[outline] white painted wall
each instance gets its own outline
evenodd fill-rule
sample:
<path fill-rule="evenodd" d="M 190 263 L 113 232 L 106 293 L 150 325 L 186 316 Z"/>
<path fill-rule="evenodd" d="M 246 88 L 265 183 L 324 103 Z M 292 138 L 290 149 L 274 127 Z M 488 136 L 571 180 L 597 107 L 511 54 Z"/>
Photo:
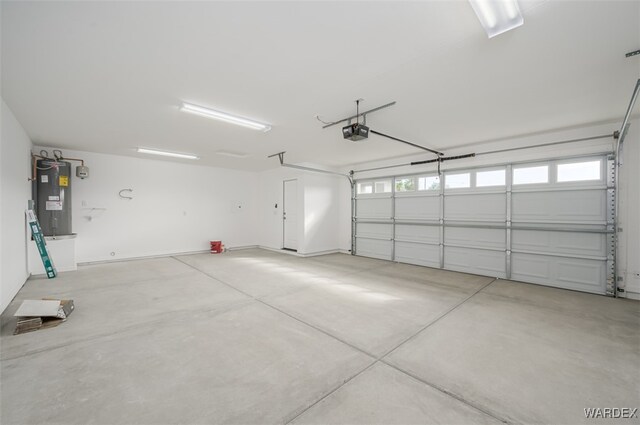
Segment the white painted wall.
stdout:
<path fill-rule="evenodd" d="M 90 170 L 90 177 L 83 180 L 72 176 L 72 194 L 73 232 L 77 233 L 76 250 L 78 263 L 180 253 L 207 250 L 209 240 L 222 240 L 227 248 L 257 245 L 257 202 L 256 173 L 243 171 L 200 166 L 190 163 L 181 163 L 66 150 L 62 150 L 64 156 L 83 159 Z M 131 188 L 134 200 L 125 200 L 118 197 L 119 190 Z"/>
<path fill-rule="evenodd" d="M 27 230 L 25 216 L 28 201 L 31 197 L 31 185 L 28 180 L 30 176 L 30 156 L 31 142 L 25 131 L 2 99 L 1 113 L 0 162 L 0 278 L 0 312 L 4 310 L 22 286 L 28 277 L 27 258 Z"/>
<path fill-rule="evenodd" d="M 72 208 L 76 258 L 78 263 L 112 260 L 206 250 L 210 239 L 222 240 L 228 248 L 259 245 L 275 249 L 282 249 L 282 180 L 298 179 L 298 227 L 299 253 L 307 255 L 338 250 L 339 184 L 346 182 L 344 178 L 284 168 L 277 168 L 260 173 L 223 169 L 149 159 L 142 159 L 62 149 L 64 156 L 84 159 L 90 170 L 90 178 L 82 180 L 72 176 Z M 133 188 L 132 201 L 120 199 L 117 192 L 126 188 Z M 34 147 L 34 151 L 44 150 L 53 151 L 51 147 Z"/>
<path fill-rule="evenodd" d="M 348 181 L 343 177 L 317 173 L 308 173 L 304 179 L 304 240 L 302 254 L 312 254 L 338 250 L 339 230 L 338 226 L 339 218 L 339 208 L 338 187 L 340 181 Z"/>
<path fill-rule="evenodd" d="M 340 181 L 347 178 L 281 167 L 260 173 L 260 224 L 261 232 L 259 245 L 271 249 L 281 249 L 283 240 L 282 202 L 283 198 L 283 180 L 298 179 L 298 253 L 304 255 L 311 255 L 338 250 L 340 233 L 338 228 L 340 208 L 338 186 Z M 308 167 L 322 168 L 312 164 L 303 164 Z"/>
<path fill-rule="evenodd" d="M 618 272 L 625 279 L 620 285 L 629 297 L 640 298 L 640 280 L 634 275 L 640 270 L 640 119 L 632 120 L 631 129 L 626 140 L 623 155 L 624 164 L 620 174 L 620 226 L 624 229 L 620 236 L 618 259 Z M 443 163 L 443 170 L 455 168 L 473 167 L 522 161 L 584 155 L 612 150 L 613 138 L 602 139 L 480 156 L 473 158 L 453 161 Z M 504 149 L 600 135 L 609 135 L 620 128 L 621 122 L 583 127 L 471 146 L 464 146 L 444 151 L 447 156 Z M 343 183 L 340 187 L 339 216 L 339 244 L 341 251 L 350 249 L 351 239 L 350 216 L 350 186 Z M 374 162 L 355 164 L 342 170 L 343 172 L 412 162 L 434 158 L 434 156 L 416 151 L 415 155 Z M 356 179 L 372 177 L 409 174 L 436 170 L 436 165 L 429 164 L 420 166 L 408 166 L 361 173 L 356 173 Z M 362 148 L 366 150 L 366 144 L 361 144 Z M 430 147 L 438 147 L 436 142 Z"/>

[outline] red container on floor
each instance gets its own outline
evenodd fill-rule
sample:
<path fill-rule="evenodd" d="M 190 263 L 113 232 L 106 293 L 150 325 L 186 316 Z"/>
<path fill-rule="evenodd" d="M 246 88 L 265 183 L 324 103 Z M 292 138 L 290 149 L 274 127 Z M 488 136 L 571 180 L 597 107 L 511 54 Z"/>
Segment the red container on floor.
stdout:
<path fill-rule="evenodd" d="M 223 249 L 223 246 L 221 241 L 210 241 L 210 252 L 213 253 L 222 253 Z"/>

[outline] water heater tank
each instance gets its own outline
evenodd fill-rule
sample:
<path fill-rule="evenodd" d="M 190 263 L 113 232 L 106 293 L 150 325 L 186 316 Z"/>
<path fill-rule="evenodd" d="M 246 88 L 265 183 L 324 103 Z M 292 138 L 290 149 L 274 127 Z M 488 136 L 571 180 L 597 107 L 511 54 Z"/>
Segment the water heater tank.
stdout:
<path fill-rule="evenodd" d="M 71 193 L 71 163 L 64 161 L 58 161 L 51 159 L 42 159 L 37 161 L 36 185 L 36 200 L 37 216 L 41 226 L 44 236 L 50 236 L 68 235 L 72 234 Z"/>

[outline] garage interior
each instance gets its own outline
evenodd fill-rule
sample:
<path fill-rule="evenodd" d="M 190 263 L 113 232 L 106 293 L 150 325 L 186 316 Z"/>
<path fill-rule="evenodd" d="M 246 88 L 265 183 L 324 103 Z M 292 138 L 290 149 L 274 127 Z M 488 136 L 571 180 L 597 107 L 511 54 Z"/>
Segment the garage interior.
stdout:
<path fill-rule="evenodd" d="M 0 207 L 0 423 L 5 424 L 304 424 L 419 424 L 640 422 L 640 115 L 636 101 L 640 88 L 640 2 L 631 1 L 468 0 L 447 2 L 0 2 L 2 107 Z M 33 302 L 57 306 L 53 316 L 23 312 Z"/>

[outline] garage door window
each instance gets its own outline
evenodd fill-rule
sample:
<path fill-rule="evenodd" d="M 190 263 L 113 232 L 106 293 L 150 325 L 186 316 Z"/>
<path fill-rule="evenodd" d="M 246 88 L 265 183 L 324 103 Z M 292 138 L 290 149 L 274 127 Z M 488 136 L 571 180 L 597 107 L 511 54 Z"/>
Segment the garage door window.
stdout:
<path fill-rule="evenodd" d="M 391 191 L 391 182 L 390 180 L 387 180 L 383 181 L 376 181 L 375 184 L 375 193 L 390 193 Z"/>
<path fill-rule="evenodd" d="M 580 181 L 601 180 L 601 161 L 597 160 L 596 161 L 578 162 L 559 164 L 557 166 L 557 182 L 573 182 Z"/>
<path fill-rule="evenodd" d="M 368 182 L 364 183 L 358 183 L 357 186 L 357 193 L 360 194 L 372 194 L 373 192 L 373 182 Z"/>
<path fill-rule="evenodd" d="M 440 190 L 440 181 L 439 176 L 422 176 L 418 178 L 418 191 L 435 190 Z"/>
<path fill-rule="evenodd" d="M 518 168 L 514 168 L 513 173 L 513 185 L 528 184 L 532 184 L 549 183 L 549 165 L 542 165 L 544 166 L 524 167 Z"/>
<path fill-rule="evenodd" d="M 500 169 L 501 170 L 480 171 L 476 173 L 476 187 L 505 186 L 505 177 L 506 173 L 505 169 Z"/>
<path fill-rule="evenodd" d="M 445 177 L 445 189 L 467 188 L 471 187 L 470 186 L 470 173 L 463 173 L 459 174 L 447 174 Z"/>
<path fill-rule="evenodd" d="M 400 178 L 395 179 L 395 188 L 396 192 L 405 192 L 414 191 L 415 189 L 415 178 L 411 177 L 404 177 Z"/>
<path fill-rule="evenodd" d="M 358 195 L 369 195 L 378 194 L 391 193 L 392 185 L 391 179 L 386 180 L 380 180 L 372 181 L 358 182 L 356 186 L 356 191 Z"/>

